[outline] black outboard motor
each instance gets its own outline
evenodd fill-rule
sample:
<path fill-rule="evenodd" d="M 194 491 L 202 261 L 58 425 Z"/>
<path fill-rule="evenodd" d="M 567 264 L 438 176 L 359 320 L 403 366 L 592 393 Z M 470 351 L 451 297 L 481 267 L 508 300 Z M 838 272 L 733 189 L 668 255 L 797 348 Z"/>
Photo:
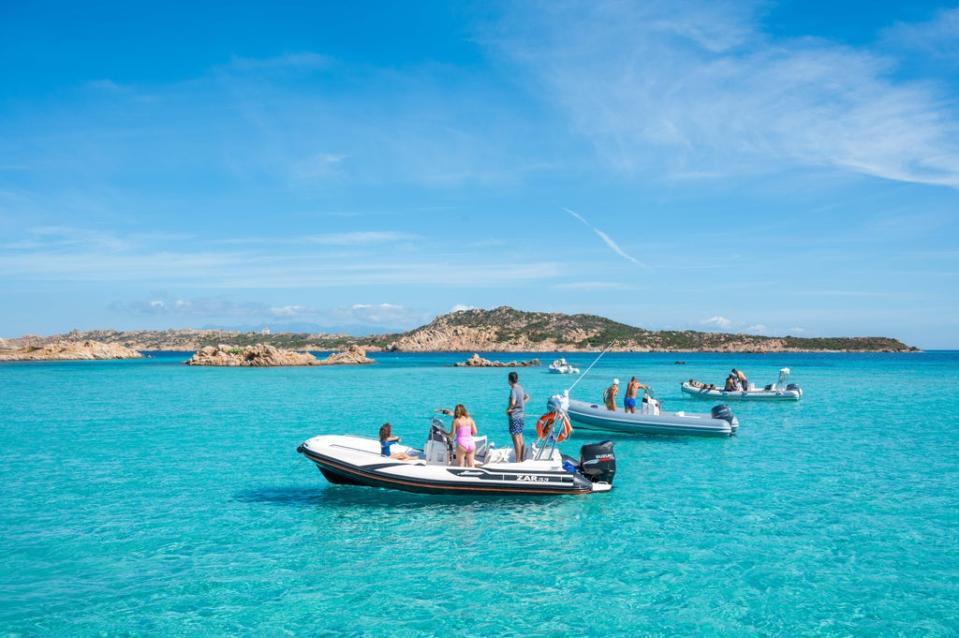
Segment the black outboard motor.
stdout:
<path fill-rule="evenodd" d="M 598 443 L 589 444 L 581 446 L 581 455 L 578 470 L 592 482 L 604 482 L 611 485 L 615 476 L 616 466 L 614 451 L 614 444 L 611 440 Z"/>
<path fill-rule="evenodd" d="M 734 416 L 730 408 L 724 404 L 714 406 L 711 410 L 711 414 L 712 418 L 725 420 L 731 424 Z"/>

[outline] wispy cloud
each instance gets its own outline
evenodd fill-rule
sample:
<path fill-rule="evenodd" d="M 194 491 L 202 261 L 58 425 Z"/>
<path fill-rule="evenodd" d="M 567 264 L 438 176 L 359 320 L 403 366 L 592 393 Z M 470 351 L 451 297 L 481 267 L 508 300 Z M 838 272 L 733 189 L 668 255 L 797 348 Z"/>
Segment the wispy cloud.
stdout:
<path fill-rule="evenodd" d="M 633 177 L 657 170 L 671 176 L 697 174 L 745 174 L 801 166 L 814 170 L 829 168 L 894 180 L 959 187 L 959 120 L 945 91 L 929 83 L 910 82 L 897 77 L 894 61 L 869 51 L 812 39 L 775 40 L 764 34 L 753 10 L 733 9 L 732 5 L 690 1 L 674 3 L 581 3 L 521 6 L 497 43 L 499 50 L 521 65 L 567 114 L 576 130 L 592 142 L 604 162 Z"/>
<path fill-rule="evenodd" d="M 333 287 L 371 285 L 421 285 L 486 287 L 550 279 L 564 272 L 560 265 L 552 261 L 505 260 L 492 264 L 481 258 L 459 258 L 452 262 L 443 256 L 384 253 L 379 247 L 392 242 L 413 240 L 418 236 L 390 231 L 322 234 L 298 238 L 276 238 L 276 245 L 266 241 L 244 240 L 226 250 L 210 249 L 211 244 L 197 250 L 184 250 L 181 244 L 172 250 L 162 250 L 138 236 L 88 234 L 73 228 L 67 235 L 62 228 L 36 230 L 27 241 L 14 242 L 0 251 L 0 278 L 10 281 L 44 281 L 137 282 L 161 285 L 231 289 Z M 357 251 L 368 246 L 367 257 L 344 259 L 343 255 L 308 249 L 312 245 L 342 247 Z"/>
<path fill-rule="evenodd" d="M 700 322 L 702 325 L 712 327 L 714 328 L 727 329 L 733 326 L 733 321 L 725 317 L 719 315 L 715 315 Z"/>
<path fill-rule="evenodd" d="M 631 262 L 639 266 L 646 268 L 646 264 L 625 252 L 615 241 L 604 232 L 591 224 L 582 216 L 576 212 L 568 208 L 564 208 L 565 211 L 588 227 L 611 249 L 617 254 Z"/>
<path fill-rule="evenodd" d="M 357 232 L 318 234 L 305 236 L 304 240 L 310 243 L 323 245 L 340 246 L 350 246 L 369 245 L 420 240 L 418 235 L 404 232 L 388 231 L 359 231 Z"/>
<path fill-rule="evenodd" d="M 234 56 L 225 68 L 230 70 L 243 71 L 256 71 L 299 70 L 314 70 L 325 69 L 331 66 L 334 61 L 331 57 L 314 52 L 305 51 L 260 58 Z"/>
<path fill-rule="evenodd" d="M 938 12 L 932 20 L 916 23 L 898 23 L 883 33 L 884 42 L 892 46 L 917 51 L 951 67 L 959 66 L 959 7 Z"/>
<path fill-rule="evenodd" d="M 159 317 L 208 323 L 261 324 L 267 323 L 281 327 L 295 322 L 298 330 L 311 326 L 324 327 L 350 325 L 379 326 L 389 328 L 404 328 L 423 323 L 431 319 L 431 313 L 424 310 L 391 303 L 360 303 L 342 307 L 317 307 L 304 303 L 273 305 L 258 301 L 244 300 L 220 296 L 208 297 L 173 297 L 158 295 L 147 299 L 112 303 L 110 308 L 124 313 L 138 316 Z"/>
<path fill-rule="evenodd" d="M 568 282 L 556 284 L 552 286 L 555 289 L 563 290 L 586 291 L 623 290 L 629 290 L 633 287 L 622 283 L 605 281 L 580 281 L 576 282 Z"/>

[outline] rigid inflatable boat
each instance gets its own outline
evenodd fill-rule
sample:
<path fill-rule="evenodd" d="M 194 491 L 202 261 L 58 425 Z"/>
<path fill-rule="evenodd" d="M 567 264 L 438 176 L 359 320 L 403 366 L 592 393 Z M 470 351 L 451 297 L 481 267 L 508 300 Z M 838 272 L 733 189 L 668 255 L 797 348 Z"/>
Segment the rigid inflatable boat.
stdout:
<path fill-rule="evenodd" d="M 801 387 L 797 384 L 787 382 L 791 371 L 787 368 L 780 369 L 778 382 L 759 388 L 751 384 L 749 388 L 744 390 L 728 390 L 712 385 L 708 385 L 691 379 L 681 384 L 681 390 L 687 395 L 698 398 L 706 398 L 716 400 L 756 400 L 779 401 L 798 401 L 803 395 Z"/>
<path fill-rule="evenodd" d="M 397 444 L 391 448 L 414 458 L 408 461 L 382 456 L 379 440 L 355 436 L 339 435 L 316 436 L 302 443 L 296 450 L 314 463 L 331 483 L 369 486 L 423 493 L 548 495 L 585 494 L 610 491 L 615 471 L 615 460 L 612 441 L 582 446 L 580 458 L 564 457 L 556 447 L 556 438 L 551 433 L 528 448 L 526 456 L 517 463 L 513 449 L 497 449 L 487 443 L 486 437 L 476 437 L 476 467 L 463 467 L 452 464 L 453 454 L 452 440 L 439 419 L 433 417 L 428 438 L 422 450 Z"/>
<path fill-rule="evenodd" d="M 584 430 L 629 434 L 653 434 L 723 436 L 729 436 L 735 433 L 739 425 L 738 420 L 726 405 L 717 405 L 708 413 L 664 412 L 660 409 L 659 401 L 647 395 L 637 407 L 637 413 L 628 413 L 621 410 L 611 411 L 601 403 L 591 403 L 567 398 L 568 403 L 567 414 L 578 429 Z"/>
<path fill-rule="evenodd" d="M 567 362 L 565 358 L 560 358 L 553 362 L 548 368 L 549 373 L 558 374 L 579 374 L 580 370 Z"/>

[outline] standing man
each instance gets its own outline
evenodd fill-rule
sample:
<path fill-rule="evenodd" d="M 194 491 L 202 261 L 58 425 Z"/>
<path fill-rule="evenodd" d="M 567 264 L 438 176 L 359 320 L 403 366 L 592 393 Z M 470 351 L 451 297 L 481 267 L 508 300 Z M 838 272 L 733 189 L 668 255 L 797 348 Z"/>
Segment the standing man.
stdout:
<path fill-rule="evenodd" d="M 619 387 L 619 378 L 614 378 L 612 385 L 608 387 L 604 393 L 604 402 L 607 409 L 615 412 L 616 408 L 615 402 Z"/>
<path fill-rule="evenodd" d="M 737 369 L 733 368 L 732 370 L 732 374 L 736 375 L 736 376 L 740 383 L 742 391 L 749 391 L 749 383 L 745 374 Z"/>
<path fill-rule="evenodd" d="M 648 387 L 638 382 L 635 376 L 633 376 L 628 383 L 624 399 L 624 410 L 628 413 L 636 413 L 636 400 L 638 389 L 648 390 Z"/>
<path fill-rule="evenodd" d="M 516 462 L 521 462 L 524 458 L 524 442 L 523 438 L 525 403 L 530 399 L 518 382 L 518 373 L 512 370 L 508 376 L 510 388 L 509 402 L 506 411 L 508 418 L 510 434 L 513 442 Z"/>

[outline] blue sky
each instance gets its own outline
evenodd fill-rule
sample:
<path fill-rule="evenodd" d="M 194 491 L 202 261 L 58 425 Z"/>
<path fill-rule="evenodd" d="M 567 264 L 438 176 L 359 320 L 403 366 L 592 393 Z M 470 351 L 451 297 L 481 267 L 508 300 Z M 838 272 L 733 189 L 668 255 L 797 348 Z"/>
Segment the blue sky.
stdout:
<path fill-rule="evenodd" d="M 959 347 L 959 7 L 947 3 L 830 2 L 369 3 L 359 6 L 313 3 L 97 3 L 93 5 L 5 2 L 0 12 L 0 336 L 94 328 L 250 326 L 375 329 L 412 327 L 454 307 L 510 305 L 526 309 L 597 313 L 648 328 L 685 328 L 799 335 L 891 335 L 923 347 Z"/>

